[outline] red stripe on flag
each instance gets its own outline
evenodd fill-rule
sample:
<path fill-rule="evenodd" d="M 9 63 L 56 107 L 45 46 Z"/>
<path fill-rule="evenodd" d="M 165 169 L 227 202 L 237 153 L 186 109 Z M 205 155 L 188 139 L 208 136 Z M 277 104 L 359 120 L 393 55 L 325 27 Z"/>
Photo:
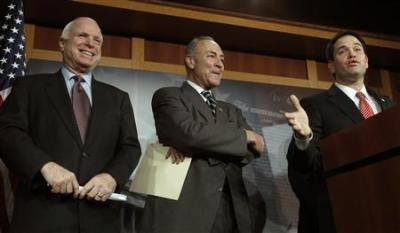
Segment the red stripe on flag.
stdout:
<path fill-rule="evenodd" d="M 1 0 L 0 25 L 0 75 L 0 106 L 1 106 L 9 93 L 14 82 L 17 77 L 24 76 L 24 70 L 26 66 L 25 61 L 25 48 L 24 25 L 23 0 Z M 12 215 L 13 207 L 14 192 L 16 187 L 16 179 L 8 170 L 0 159 L 0 233 L 8 233 L 10 227 L 10 223 Z"/>

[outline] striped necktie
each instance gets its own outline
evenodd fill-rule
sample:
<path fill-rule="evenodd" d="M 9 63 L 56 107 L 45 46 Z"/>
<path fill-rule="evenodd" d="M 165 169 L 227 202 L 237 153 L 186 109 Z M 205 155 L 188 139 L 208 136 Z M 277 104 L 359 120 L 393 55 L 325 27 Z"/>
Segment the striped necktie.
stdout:
<path fill-rule="evenodd" d="M 356 95 L 357 98 L 359 98 L 359 109 L 361 113 L 364 118 L 365 119 L 366 119 L 373 116 L 374 114 L 374 113 L 371 107 L 368 102 L 367 103 L 366 96 L 361 92 L 357 92 Z"/>
<path fill-rule="evenodd" d="M 210 109 L 215 117 L 216 114 L 217 102 L 211 91 L 202 91 L 201 94 L 207 99 L 206 103 L 208 104 Z"/>

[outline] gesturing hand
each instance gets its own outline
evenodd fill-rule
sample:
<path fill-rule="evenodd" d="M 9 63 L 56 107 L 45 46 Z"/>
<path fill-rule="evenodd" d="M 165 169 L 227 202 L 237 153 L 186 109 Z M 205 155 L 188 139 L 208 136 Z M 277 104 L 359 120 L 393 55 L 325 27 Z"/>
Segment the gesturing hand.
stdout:
<path fill-rule="evenodd" d="M 309 120 L 307 114 L 302 107 L 298 99 L 295 95 L 291 95 L 290 98 L 291 103 L 294 107 L 294 111 L 292 112 L 285 112 L 284 114 L 287 120 L 289 125 L 291 126 L 297 137 L 302 138 L 306 138 L 310 137 L 311 133 L 311 129 L 309 125 Z"/>

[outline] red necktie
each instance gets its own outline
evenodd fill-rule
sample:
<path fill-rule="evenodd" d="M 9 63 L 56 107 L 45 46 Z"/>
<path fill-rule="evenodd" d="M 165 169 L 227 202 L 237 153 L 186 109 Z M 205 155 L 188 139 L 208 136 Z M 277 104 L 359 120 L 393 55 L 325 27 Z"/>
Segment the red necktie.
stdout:
<path fill-rule="evenodd" d="M 371 107 L 368 103 L 366 99 L 366 96 L 361 92 L 357 92 L 356 95 L 359 99 L 359 109 L 364 118 L 365 119 L 366 119 L 374 115 L 374 113 Z"/>
<path fill-rule="evenodd" d="M 72 103 L 75 117 L 80 133 L 81 138 L 83 143 L 85 143 L 87 128 L 91 110 L 90 102 L 88 97 L 85 92 L 82 86 L 81 87 L 81 82 L 86 82 L 79 76 L 74 76 L 73 78 L 75 81 L 72 87 L 72 91 L 71 96 Z"/>

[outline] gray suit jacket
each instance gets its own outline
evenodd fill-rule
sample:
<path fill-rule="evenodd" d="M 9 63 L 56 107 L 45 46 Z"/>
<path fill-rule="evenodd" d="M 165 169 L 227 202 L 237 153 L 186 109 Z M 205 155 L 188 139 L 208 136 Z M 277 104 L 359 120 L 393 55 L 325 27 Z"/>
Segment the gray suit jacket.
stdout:
<path fill-rule="evenodd" d="M 74 116 L 71 102 L 61 71 L 54 74 L 46 74 L 23 77 L 16 80 L 12 92 L 0 110 L 0 153 L 1 157 L 8 167 L 21 178 L 16 194 L 14 217 L 12 223 L 12 232 L 102 232 L 118 232 L 120 227 L 120 209 L 118 204 L 110 202 L 102 203 L 84 200 L 77 200 L 69 196 L 52 194 L 46 186 L 46 183 L 40 172 L 40 168 L 49 161 L 54 161 L 69 170 L 74 172 L 80 185 L 84 185 L 90 178 L 105 171 L 115 178 L 119 189 L 123 186 L 136 165 L 140 155 L 140 150 L 132 108 L 127 94 L 113 87 L 92 79 L 92 90 L 93 104 L 86 142 L 83 146 Z"/>
<path fill-rule="evenodd" d="M 326 185 L 323 170 L 319 145 L 319 140 L 342 129 L 350 127 L 359 122 L 364 120 L 359 110 L 352 100 L 347 97 L 341 90 L 334 85 L 330 89 L 320 94 L 302 99 L 301 104 L 309 116 L 309 120 L 313 133 L 313 138 L 310 145 L 306 150 L 302 151 L 297 148 L 293 139 L 290 145 L 287 155 L 288 163 L 288 172 L 290 183 L 300 202 L 300 206 L 298 230 L 299 233 L 332 233 L 336 232 Z M 382 98 L 372 91 L 368 89 L 369 94 L 377 101 L 383 111 L 392 105 L 392 102 L 387 98 Z"/>
<path fill-rule="evenodd" d="M 243 181 L 241 167 L 249 162 L 254 156 L 248 151 L 244 129 L 250 129 L 239 109 L 228 103 L 218 101 L 216 118 L 213 116 L 208 106 L 198 93 L 189 85 L 185 82 L 180 88 L 176 87 L 163 88 L 155 92 L 152 103 L 157 132 L 160 142 L 165 145 L 173 147 L 193 158 L 179 200 L 175 201 L 156 197 L 152 197 L 147 200 L 144 212 L 138 222 L 138 232 L 154 232 L 171 233 L 186 232 L 197 233 L 210 232 L 218 209 L 224 183 L 227 179 L 235 208 L 235 213 L 240 233 L 247 233 L 252 231 L 247 196 Z"/>

